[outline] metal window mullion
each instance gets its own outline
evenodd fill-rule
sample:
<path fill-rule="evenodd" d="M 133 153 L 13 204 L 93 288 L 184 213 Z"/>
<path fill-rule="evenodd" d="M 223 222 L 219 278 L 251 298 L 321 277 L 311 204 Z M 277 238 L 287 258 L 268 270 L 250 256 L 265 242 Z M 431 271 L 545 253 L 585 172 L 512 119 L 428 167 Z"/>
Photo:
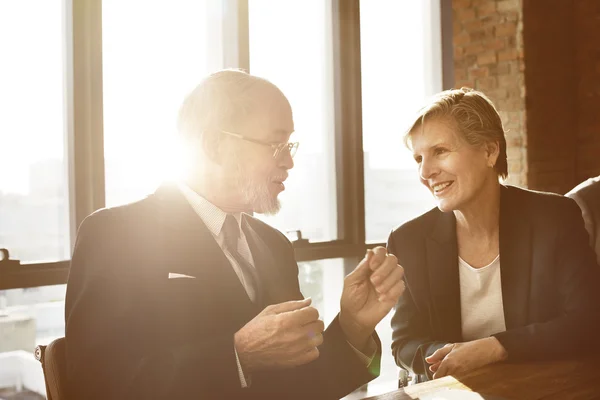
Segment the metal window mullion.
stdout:
<path fill-rule="evenodd" d="M 4 268 L 0 273 L 0 290 L 6 290 L 20 288 L 26 288 L 53 285 L 63 284 L 67 282 L 69 266 L 69 261 L 61 261 L 59 262 L 29 264 L 21 265 L 14 268 Z"/>
<path fill-rule="evenodd" d="M 102 0 L 64 0 L 71 12 L 67 21 L 67 62 L 67 124 L 68 130 L 67 139 L 71 240 L 71 244 L 74 245 L 77 229 L 86 216 L 105 205 L 104 137 L 103 132 L 102 21 Z"/>
<path fill-rule="evenodd" d="M 364 164 L 363 166 L 362 118 L 361 70 L 360 47 L 360 23 L 359 0 L 333 0 L 333 42 L 334 64 L 335 120 L 336 166 L 338 185 L 337 197 L 338 201 L 338 230 L 341 237 L 347 243 L 364 249 L 365 245 Z"/>
<path fill-rule="evenodd" d="M 428 97 L 442 90 L 444 77 L 442 72 L 444 38 L 442 34 L 442 9 L 443 3 L 439 0 L 430 0 L 422 2 L 423 20 L 422 26 L 423 34 L 424 59 L 423 59 L 425 83 L 425 92 Z"/>
<path fill-rule="evenodd" d="M 249 48 L 249 19 L 248 0 L 223 0 L 218 2 L 221 8 L 222 22 L 220 27 L 222 63 L 220 68 L 238 68 L 246 71 L 250 71 Z"/>
<path fill-rule="evenodd" d="M 336 258 L 355 257 L 361 255 L 366 250 L 362 247 L 345 243 L 344 241 L 338 240 L 338 241 L 315 243 L 309 245 L 294 247 L 295 257 L 297 261 L 310 261 L 324 259 Z"/>
<path fill-rule="evenodd" d="M 452 0 L 440 0 L 440 15 L 441 57 L 442 81 L 442 90 L 450 89 L 454 87 L 454 64 L 453 41 L 453 28 L 452 5 Z"/>

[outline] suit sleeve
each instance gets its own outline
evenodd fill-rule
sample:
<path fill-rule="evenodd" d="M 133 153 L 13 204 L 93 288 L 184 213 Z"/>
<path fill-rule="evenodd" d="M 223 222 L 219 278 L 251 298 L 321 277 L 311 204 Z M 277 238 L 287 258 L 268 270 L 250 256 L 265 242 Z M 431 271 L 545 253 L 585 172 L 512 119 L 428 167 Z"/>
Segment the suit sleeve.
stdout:
<path fill-rule="evenodd" d="M 444 346 L 446 342 L 435 340 L 428 320 L 428 316 L 417 308 L 413 299 L 412 292 L 414 288 L 411 283 L 409 271 L 405 270 L 405 281 L 407 289 L 401 297 L 396 305 L 394 314 L 391 323 L 393 332 L 392 341 L 392 352 L 397 365 L 420 375 L 427 375 L 428 379 L 432 379 L 432 374 L 428 368 L 429 364 L 424 359 L 429 356 L 438 349 Z M 396 244 L 392 233 L 388 240 L 388 252 L 398 256 Z"/>
<path fill-rule="evenodd" d="M 319 347 L 320 355 L 318 359 L 308 364 L 291 369 L 253 375 L 253 384 L 250 389 L 253 398 L 302 399 L 339 399 L 375 378 L 379 375 L 381 351 L 381 345 L 378 337 L 374 335 L 377 346 L 377 355 L 368 368 L 363 363 L 347 342 L 336 317 L 324 332 L 324 343 Z"/>
<path fill-rule="evenodd" d="M 156 336 L 143 331 L 149 327 L 160 330 L 160 322 L 152 310 L 152 293 L 144 292 L 143 276 L 133 273 L 121 246 L 114 246 L 115 238 L 102 233 L 102 215 L 95 214 L 86 219 L 80 228 L 72 260 L 67 289 L 66 308 L 67 375 L 72 389 L 77 398 L 94 399 L 157 399 L 188 398 L 192 392 L 219 393 L 226 397 L 237 398 L 241 394 L 232 335 L 225 335 L 218 337 L 200 337 L 192 343 L 175 343 L 170 347 L 163 345 L 157 346 L 152 341 Z"/>
<path fill-rule="evenodd" d="M 560 222 L 557 243 L 547 243 L 550 248 L 554 247 L 555 255 L 557 261 L 554 273 L 560 299 L 561 315 L 555 319 L 505 331 L 494 335 L 505 348 L 511 361 L 548 359 L 582 355 L 597 347 L 595 343 L 600 333 L 600 300 L 597 288 L 600 276 L 593 251 L 589 245 L 580 210 L 574 202 L 569 200 L 560 214 Z"/>

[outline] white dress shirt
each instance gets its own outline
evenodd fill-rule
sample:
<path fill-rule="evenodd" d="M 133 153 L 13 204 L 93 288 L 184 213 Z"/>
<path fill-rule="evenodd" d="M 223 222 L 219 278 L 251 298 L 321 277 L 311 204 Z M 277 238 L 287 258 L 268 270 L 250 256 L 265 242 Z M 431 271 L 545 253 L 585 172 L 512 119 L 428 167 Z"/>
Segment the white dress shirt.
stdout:
<path fill-rule="evenodd" d="M 188 202 L 207 227 L 224 253 L 250 298 L 253 302 L 257 297 L 256 289 L 252 284 L 252 277 L 248 276 L 250 272 L 245 272 L 230 253 L 225 245 L 225 237 L 222 229 L 226 218 L 228 214 L 198 194 L 186 185 L 180 183 L 179 188 L 182 193 Z M 247 223 L 243 217 L 242 213 L 232 213 L 240 225 L 240 235 L 237 249 L 240 255 L 254 268 L 254 261 L 246 238 L 242 226 Z M 368 366 L 373 360 L 377 350 L 376 344 L 372 336 L 368 342 L 367 351 L 371 356 L 364 354 L 348 343 L 365 365 Z M 236 349 L 234 348 L 241 386 L 244 388 L 248 387 L 250 383 L 249 377 L 243 372 Z"/>
<path fill-rule="evenodd" d="M 199 195 L 187 186 L 181 184 L 181 190 L 187 200 L 192 207 L 210 231 L 232 266 L 241 283 L 252 301 L 255 301 L 257 296 L 256 289 L 252 284 L 252 277 L 239 265 L 237 261 L 230 253 L 225 244 L 225 236 L 222 230 L 225 220 L 228 214 Z M 254 261 L 246 238 L 242 226 L 246 223 L 241 213 L 232 213 L 240 227 L 237 251 L 254 269 Z"/>

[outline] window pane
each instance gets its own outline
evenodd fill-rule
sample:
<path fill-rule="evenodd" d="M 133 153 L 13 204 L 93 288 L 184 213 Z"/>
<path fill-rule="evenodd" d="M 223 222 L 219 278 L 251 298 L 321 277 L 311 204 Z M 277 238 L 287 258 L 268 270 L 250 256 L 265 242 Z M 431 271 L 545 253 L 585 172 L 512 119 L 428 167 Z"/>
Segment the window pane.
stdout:
<path fill-rule="evenodd" d="M 320 319 L 324 321 L 326 326 L 333 320 L 340 310 L 340 300 L 343 288 L 344 270 L 344 266 L 343 259 L 326 259 L 298 263 L 300 288 L 305 297 L 312 297 L 312 306 L 319 310 Z"/>
<path fill-rule="evenodd" d="M 368 385 L 368 395 L 371 396 L 386 393 L 397 389 L 398 385 L 399 369 L 396 365 L 391 350 L 392 337 L 391 320 L 394 311 L 393 310 L 376 326 L 376 331 L 381 341 L 382 351 L 381 367 L 380 376 L 372 381 Z"/>
<path fill-rule="evenodd" d="M 67 260 L 70 252 L 67 170 L 64 154 L 66 132 L 65 127 L 64 35 L 63 30 L 64 15 L 62 0 L 12 0 L 0 2 L 0 50 L 2 57 L 0 64 L 0 190 L 0 247 L 8 247 L 12 258 L 26 262 Z"/>
<path fill-rule="evenodd" d="M 56 338 L 64 336 L 64 302 L 66 285 L 49 286 L 23 289 L 0 290 L 0 393 L 25 392 L 31 392 L 32 396 L 27 398 L 38 398 L 33 394 L 45 395 L 45 389 L 44 378 L 40 363 L 32 357 L 35 346 L 39 344 L 46 345 Z"/>
<path fill-rule="evenodd" d="M 393 310 L 376 326 L 376 331 L 381 341 L 382 354 L 380 376 L 371 381 L 366 385 L 346 396 L 343 400 L 356 400 L 391 392 L 398 389 L 398 381 L 400 369 L 396 365 L 391 352 L 391 344 L 392 340 L 391 333 L 391 319 L 393 315 Z"/>
<path fill-rule="evenodd" d="M 318 260 L 298 263 L 300 287 L 304 297 L 312 297 L 312 305 L 319 310 L 320 317 L 327 326 L 340 311 L 340 300 L 343 288 L 344 272 L 344 258 Z M 367 390 L 361 389 L 348 396 L 349 400 L 385 393 L 396 389 L 398 384 L 398 369 L 391 353 L 391 318 L 394 313 L 390 313 L 377 325 L 376 330 L 382 343 L 382 355 L 380 376 L 369 383 Z"/>
<path fill-rule="evenodd" d="M 267 78 L 279 87 L 287 96 L 292 106 L 296 133 L 294 140 L 301 141 L 295 160 L 295 165 L 286 184 L 286 189 L 280 196 L 283 208 L 277 216 L 265 218 L 267 222 L 283 231 L 301 230 L 304 237 L 312 241 L 327 241 L 337 239 L 337 216 L 334 139 L 333 134 L 334 117 L 333 98 L 333 68 L 331 28 L 331 1 L 265 0 L 249 0 L 249 23 L 250 69 L 253 74 Z"/>
<path fill-rule="evenodd" d="M 177 112 L 186 94 L 194 88 L 209 72 L 208 19 L 209 5 L 207 1 L 188 1 L 104 0 L 103 5 L 103 74 L 106 204 L 112 206 L 139 199 L 154 191 L 164 178 L 169 177 L 172 160 L 171 153 L 176 127 Z"/>
<path fill-rule="evenodd" d="M 426 21 L 434 20 L 428 1 L 369 0 L 360 2 L 360 15 L 362 78 L 363 136 L 365 180 L 366 236 L 369 242 L 386 241 L 392 228 L 423 213 L 434 206 L 432 196 L 419 182 L 417 168 L 411 154 L 404 146 L 402 136 L 410 121 L 425 99 L 436 91 L 441 71 L 431 71 L 432 60 L 437 47 L 431 40 L 432 23 Z"/>

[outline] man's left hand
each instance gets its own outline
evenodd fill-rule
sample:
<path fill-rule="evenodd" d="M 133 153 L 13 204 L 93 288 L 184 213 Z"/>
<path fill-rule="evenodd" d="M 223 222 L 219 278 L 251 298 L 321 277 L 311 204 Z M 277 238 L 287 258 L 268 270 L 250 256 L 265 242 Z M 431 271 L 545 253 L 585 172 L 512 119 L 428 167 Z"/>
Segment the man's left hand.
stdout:
<path fill-rule="evenodd" d="M 396 256 L 387 253 L 386 249 L 382 247 L 377 247 L 372 250 L 368 250 L 366 255 L 353 272 L 345 278 L 341 301 L 340 324 L 349 342 L 358 350 L 363 349 L 376 326 L 392 309 L 405 289 L 403 268 L 399 265 Z"/>
<path fill-rule="evenodd" d="M 458 374 L 467 372 L 495 362 L 501 361 L 507 358 L 507 354 L 505 349 L 495 337 L 489 337 L 462 343 L 448 344 L 434 352 L 431 356 L 425 359 L 430 365 L 429 370 L 434 373 L 433 378 L 436 379 L 445 376 Z"/>

